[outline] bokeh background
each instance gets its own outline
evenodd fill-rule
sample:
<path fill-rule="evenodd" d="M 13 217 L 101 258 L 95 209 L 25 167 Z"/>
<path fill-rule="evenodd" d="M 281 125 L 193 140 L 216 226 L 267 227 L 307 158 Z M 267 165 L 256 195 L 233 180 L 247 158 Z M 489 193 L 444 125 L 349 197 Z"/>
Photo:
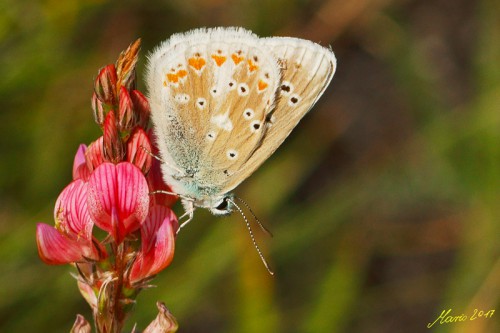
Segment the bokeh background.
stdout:
<path fill-rule="evenodd" d="M 500 332 L 500 2 L 493 0 L 230 0 L 113 1 L 97 0 L 33 1 L 0 0 L 0 332 L 69 332 L 77 312 L 91 318 L 89 309 L 78 292 L 69 267 L 48 267 L 38 259 L 35 241 L 36 222 L 52 223 L 52 208 L 59 193 L 70 180 L 73 155 L 80 143 L 89 143 L 101 134 L 93 121 L 90 104 L 94 77 L 101 66 L 115 61 L 120 51 L 140 36 L 143 44 L 139 68 L 139 87 L 144 89 L 143 77 L 146 52 L 173 33 L 201 26 L 243 26 L 262 36 L 285 35 L 306 38 L 333 47 L 338 59 L 338 71 L 323 97 L 273 157 L 237 191 L 276 235 L 271 239 L 254 227 L 259 242 L 277 274 L 269 277 L 255 251 L 240 215 L 220 219 L 200 210 L 178 239 L 175 262 L 155 279 L 156 288 L 142 292 L 128 329 L 136 322 L 141 329 L 156 315 L 155 300 L 163 300 L 180 322 L 180 332 L 284 332 L 313 333 L 352 332 Z M 426 328 L 444 309 L 470 317 L 475 310 L 497 310 L 493 317 Z"/>

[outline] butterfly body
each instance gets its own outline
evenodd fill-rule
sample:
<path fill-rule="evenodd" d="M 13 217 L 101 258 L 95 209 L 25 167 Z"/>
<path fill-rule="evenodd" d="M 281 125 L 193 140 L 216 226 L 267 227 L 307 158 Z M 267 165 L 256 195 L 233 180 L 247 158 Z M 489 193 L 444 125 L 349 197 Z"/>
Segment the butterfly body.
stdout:
<path fill-rule="evenodd" d="M 149 57 L 147 80 L 154 128 L 161 159 L 164 179 L 171 187 L 173 191 L 183 198 L 184 206 L 190 209 L 197 207 L 206 208 L 218 215 L 230 213 L 232 209 L 231 191 L 256 170 L 278 147 L 326 89 L 335 71 L 336 61 L 332 51 L 309 41 L 288 37 L 259 38 L 249 31 L 241 28 L 196 29 L 184 34 L 176 34 L 159 46 Z"/>

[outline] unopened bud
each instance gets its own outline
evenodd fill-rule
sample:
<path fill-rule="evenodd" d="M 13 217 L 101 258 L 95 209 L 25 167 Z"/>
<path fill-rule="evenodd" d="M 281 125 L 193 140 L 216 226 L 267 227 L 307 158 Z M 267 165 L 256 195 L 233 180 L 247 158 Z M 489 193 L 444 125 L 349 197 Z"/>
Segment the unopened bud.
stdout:
<path fill-rule="evenodd" d="M 129 139 L 127 143 L 127 156 L 126 160 L 132 163 L 138 167 L 144 173 L 142 174 L 147 174 L 151 167 L 152 163 L 152 157 L 150 154 L 152 150 L 152 147 L 148 137 L 142 128 L 138 127 L 133 133 Z"/>
<path fill-rule="evenodd" d="M 103 104 L 101 100 L 100 101 L 96 94 L 94 91 L 91 102 L 95 121 L 99 126 L 102 126 L 105 117 L 104 112 Z"/>
<path fill-rule="evenodd" d="M 118 125 L 120 131 L 130 131 L 136 126 L 137 122 L 137 118 L 134 112 L 134 108 L 131 97 L 127 89 L 122 85 L 120 89 L 119 102 Z"/>
<path fill-rule="evenodd" d="M 98 99 L 103 103 L 111 105 L 115 105 L 117 100 L 116 95 L 116 88 L 118 79 L 116 70 L 114 65 L 111 64 L 104 67 L 100 70 L 98 75 L 95 81 L 94 90 Z"/>
<path fill-rule="evenodd" d="M 123 160 L 125 153 L 125 149 L 124 144 L 121 138 L 117 127 L 115 114 L 113 110 L 108 112 L 103 125 L 103 141 L 104 155 L 105 159 L 115 164 Z"/>
<path fill-rule="evenodd" d="M 135 111 L 138 116 L 138 125 L 143 128 L 146 128 L 149 122 L 150 112 L 151 114 L 150 106 L 148 100 L 140 91 L 136 90 L 131 90 L 130 95 Z"/>
<path fill-rule="evenodd" d="M 141 40 L 137 39 L 134 43 L 129 46 L 126 50 L 121 53 L 116 63 L 117 73 L 120 86 L 124 86 L 126 88 L 130 90 L 135 88 L 136 76 L 135 68 L 137 63 L 138 57 L 138 53 L 140 49 Z"/>
<path fill-rule="evenodd" d="M 92 328 L 90 324 L 82 315 L 78 314 L 74 324 L 70 332 L 71 333 L 91 333 L 92 329 Z"/>
<path fill-rule="evenodd" d="M 178 328 L 178 324 L 175 318 L 166 307 L 163 303 L 157 301 L 157 306 L 159 310 L 159 314 L 157 316 L 144 331 L 143 333 L 172 333 L 176 332 Z"/>

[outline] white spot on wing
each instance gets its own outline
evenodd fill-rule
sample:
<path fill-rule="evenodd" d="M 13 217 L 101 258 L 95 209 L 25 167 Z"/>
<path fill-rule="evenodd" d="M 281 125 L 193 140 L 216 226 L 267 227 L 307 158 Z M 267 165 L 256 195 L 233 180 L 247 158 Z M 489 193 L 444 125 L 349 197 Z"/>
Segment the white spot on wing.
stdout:
<path fill-rule="evenodd" d="M 229 111 L 224 114 L 214 116 L 211 118 L 211 122 L 220 128 L 226 131 L 230 131 L 233 129 L 233 125 L 230 119 L 229 118 Z"/>

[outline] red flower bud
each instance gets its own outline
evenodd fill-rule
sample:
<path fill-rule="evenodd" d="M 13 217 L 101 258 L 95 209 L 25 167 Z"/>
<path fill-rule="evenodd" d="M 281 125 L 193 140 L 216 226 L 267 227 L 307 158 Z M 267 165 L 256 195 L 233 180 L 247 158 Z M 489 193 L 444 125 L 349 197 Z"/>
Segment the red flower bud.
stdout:
<path fill-rule="evenodd" d="M 117 83 L 118 79 L 116 70 L 114 65 L 110 64 L 102 68 L 99 73 L 95 81 L 94 90 L 98 99 L 103 103 L 111 105 L 115 105 L 117 100 L 116 96 L 117 88 Z"/>
<path fill-rule="evenodd" d="M 115 114 L 112 109 L 107 115 L 104 122 L 103 131 L 103 143 L 104 155 L 105 159 L 111 162 L 116 163 L 123 161 L 125 154 L 125 149 L 124 144 L 120 136 L 117 126 L 116 121 Z"/>
<path fill-rule="evenodd" d="M 137 39 L 134 43 L 129 46 L 126 50 L 121 53 L 118 59 L 116 64 L 118 80 L 119 80 L 119 86 L 124 86 L 127 90 L 135 89 L 136 74 L 135 69 L 138 59 L 138 53 L 140 49 L 141 40 Z"/>
<path fill-rule="evenodd" d="M 147 174 L 151 167 L 152 163 L 152 156 L 147 152 L 151 152 L 152 147 L 148 137 L 142 128 L 138 127 L 133 133 L 129 139 L 127 143 L 127 153 L 126 160 L 132 163 L 138 167 L 144 173 L 142 174 Z"/>
<path fill-rule="evenodd" d="M 105 117 L 104 112 L 103 102 L 98 98 L 95 92 L 94 91 L 92 98 L 91 103 L 93 111 L 94 117 L 95 122 L 100 126 L 102 126 Z"/>
<path fill-rule="evenodd" d="M 137 117 L 134 112 L 134 108 L 131 97 L 127 89 L 124 86 L 120 87 L 119 103 L 118 122 L 118 126 L 120 131 L 130 131 L 136 126 L 137 122 Z"/>
<path fill-rule="evenodd" d="M 150 106 L 148 100 L 139 90 L 133 90 L 129 93 L 132 100 L 136 114 L 137 114 L 139 119 L 138 122 L 139 127 L 146 128 L 149 122 L 150 112 L 151 114 Z"/>

